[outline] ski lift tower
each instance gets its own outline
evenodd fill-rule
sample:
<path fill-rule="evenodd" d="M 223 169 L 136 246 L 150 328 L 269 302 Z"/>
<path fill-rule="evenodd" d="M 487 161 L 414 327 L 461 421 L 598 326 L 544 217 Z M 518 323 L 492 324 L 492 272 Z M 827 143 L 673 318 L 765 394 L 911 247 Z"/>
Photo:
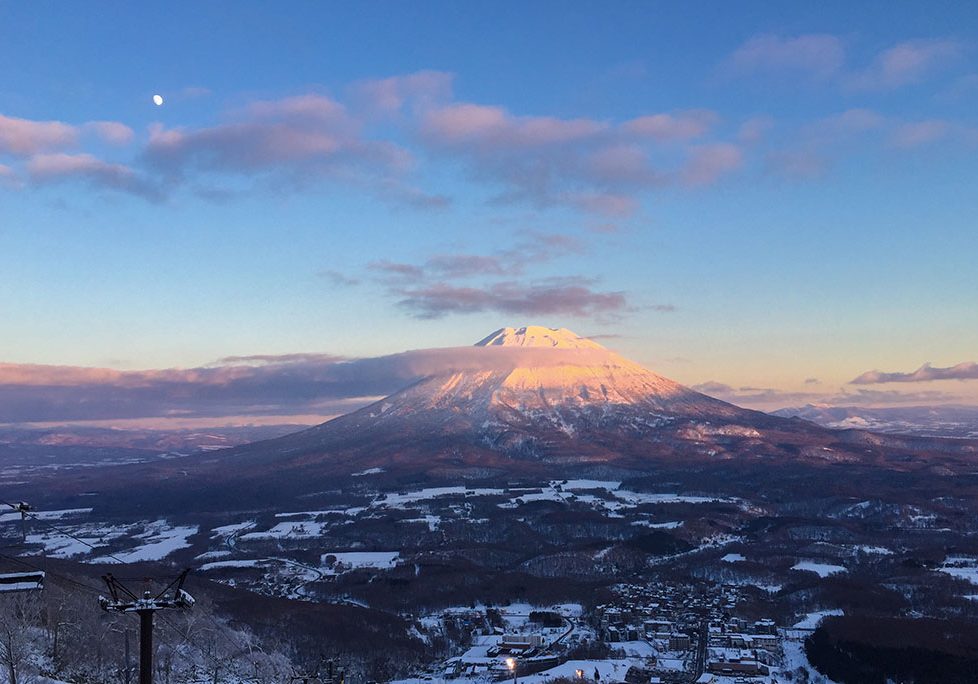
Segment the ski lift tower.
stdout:
<path fill-rule="evenodd" d="M 138 614 L 140 619 L 140 661 L 139 684 L 153 684 L 153 619 L 156 611 L 177 608 L 186 609 L 192 607 L 195 601 L 192 596 L 182 588 L 190 569 L 185 569 L 180 575 L 155 596 L 149 590 L 138 596 L 110 574 L 103 577 L 112 598 L 99 597 L 99 605 L 106 611 Z"/>

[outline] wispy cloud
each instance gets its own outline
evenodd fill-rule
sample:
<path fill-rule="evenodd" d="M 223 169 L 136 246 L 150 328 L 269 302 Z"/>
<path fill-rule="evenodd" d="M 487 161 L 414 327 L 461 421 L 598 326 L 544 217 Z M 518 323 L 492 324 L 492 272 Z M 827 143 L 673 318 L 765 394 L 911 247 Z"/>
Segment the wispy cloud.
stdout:
<path fill-rule="evenodd" d="M 88 154 L 76 154 L 54 153 L 36 155 L 30 158 L 25 166 L 31 182 L 36 185 L 75 181 L 83 181 L 96 188 L 110 189 L 134 194 L 147 199 L 158 200 L 163 196 L 154 185 L 148 182 L 126 165 L 109 163 Z"/>
<path fill-rule="evenodd" d="M 92 132 L 104 141 L 114 145 L 126 145 L 132 142 L 135 136 L 134 131 L 128 126 L 119 122 L 111 121 L 95 121 L 84 124 L 83 129 Z"/>
<path fill-rule="evenodd" d="M 551 366 L 595 362 L 601 350 L 555 350 L 536 348 L 463 347 L 422 350 L 374 358 L 348 359 L 328 354 L 311 353 L 235 356 L 198 368 L 125 371 L 103 368 L 9 364 L 0 364 L 0 424 L 131 420 L 141 418 L 159 418 L 184 420 L 281 416 L 284 422 L 291 416 L 331 416 L 359 408 L 433 374 L 466 371 L 508 371 L 520 365 Z"/>
<path fill-rule="evenodd" d="M 445 206 L 446 198 L 425 193 L 405 180 L 416 161 L 406 148 L 389 141 L 371 138 L 364 132 L 364 122 L 353 116 L 342 103 L 323 95 L 307 94 L 277 100 L 257 101 L 235 114 L 230 121 L 213 126 L 197 128 L 153 128 L 144 156 L 149 165 L 169 179 L 170 185 L 180 183 L 192 172 L 242 177 L 268 182 L 277 188 L 304 189 L 328 182 L 358 186 L 389 201 L 425 207 Z"/>
<path fill-rule="evenodd" d="M 978 379 L 978 363 L 972 362 L 964 362 L 950 367 L 935 367 L 928 363 L 923 365 L 913 372 L 884 372 L 876 370 L 866 372 L 851 381 L 850 384 L 864 385 L 888 383 L 902 383 L 929 382 L 939 380 L 965 380 Z"/>
<path fill-rule="evenodd" d="M 947 142 L 951 142 L 973 147 L 978 145 L 978 132 L 968 126 L 937 118 L 914 120 L 904 120 L 891 116 L 885 116 L 873 109 L 851 108 L 838 113 L 821 117 L 802 125 L 792 137 L 777 146 L 769 147 L 764 155 L 767 171 L 789 178 L 804 179 L 822 176 L 836 163 L 855 154 L 871 155 L 886 151 L 907 151 Z"/>
<path fill-rule="evenodd" d="M 78 139 L 78 131 L 76 127 L 57 121 L 39 121 L 10 117 L 0 114 L 0 153 L 18 156 L 28 156 L 42 152 L 64 149 L 74 146 Z"/>
<path fill-rule="evenodd" d="M 712 184 L 723 176 L 732 172 L 739 168 L 743 162 L 743 153 L 738 146 L 728 143 L 716 143 L 718 144 L 704 145 L 694 147 L 691 152 L 688 163 L 682 173 L 683 178 L 687 184 L 699 186 Z"/>
<path fill-rule="evenodd" d="M 466 287 L 442 283 L 394 289 L 402 298 L 397 304 L 419 318 L 426 319 L 440 318 L 450 314 L 485 312 L 534 315 L 567 315 L 583 318 L 615 317 L 626 309 L 627 301 L 624 292 L 601 292 L 593 288 L 594 282 L 580 279 L 553 278 L 520 282 L 513 281 L 499 282 L 486 287 Z"/>
<path fill-rule="evenodd" d="M 720 116 L 705 109 L 648 114 L 619 122 L 592 119 L 517 115 L 502 107 L 468 102 L 453 102 L 421 112 L 418 122 L 418 137 L 433 153 L 465 161 L 474 179 L 500 186 L 495 202 L 528 203 L 536 207 L 567 206 L 591 213 L 624 217 L 636 211 L 639 193 L 669 185 L 700 185 L 712 183 L 739 167 L 738 149 L 731 143 L 699 144 L 712 133 Z"/>
<path fill-rule="evenodd" d="M 947 39 L 905 41 L 884 50 L 877 54 L 870 65 L 864 69 L 851 74 L 845 80 L 846 86 L 854 90 L 871 91 L 891 90 L 905 86 L 920 83 L 933 73 L 957 60 L 964 50 L 958 41 Z"/>
<path fill-rule="evenodd" d="M 874 54 L 868 64 L 862 67 L 853 64 L 845 41 L 838 36 L 827 34 L 803 34 L 791 36 L 775 34 L 765 34 L 752 37 L 736 49 L 723 65 L 728 74 L 743 76 L 762 74 L 795 78 L 804 77 L 811 81 L 829 83 L 851 92 L 884 92 L 921 83 L 959 59 L 965 49 L 959 41 L 947 38 L 920 39 L 904 41 L 880 50 Z"/>
<path fill-rule="evenodd" d="M 398 306 L 416 318 L 431 319 L 452 315 L 485 312 L 528 315 L 562 315 L 603 320 L 615 318 L 635 309 L 625 292 L 600 290 L 596 279 L 584 276 L 541 277 L 527 278 L 526 273 L 552 260 L 580 251 L 585 248 L 577 238 L 560 234 L 528 232 L 514 246 L 489 254 L 455 253 L 437 254 L 419 263 L 410 263 L 381 260 L 370 263 L 367 268 Z M 647 308 L 659 311 L 673 311 L 672 305 L 662 304 Z"/>
<path fill-rule="evenodd" d="M 838 37 L 827 34 L 805 34 L 794 36 L 785 36 L 774 34 L 765 34 L 752 37 L 734 51 L 729 59 L 728 68 L 737 73 L 749 73 L 758 72 L 798 74 L 817 79 L 826 79 L 839 73 L 845 64 L 846 52 L 843 41 Z"/>
<path fill-rule="evenodd" d="M 326 269 L 321 271 L 316 274 L 325 279 L 337 286 L 347 287 L 357 285 L 361 282 L 359 279 L 333 269 Z"/>
<path fill-rule="evenodd" d="M 901 405 L 921 405 L 953 402 L 961 398 L 956 395 L 939 391 L 910 392 L 884 391 L 868 389 L 827 391 L 793 391 L 774 388 L 752 387 L 734 387 L 717 381 L 710 381 L 705 383 L 694 385 L 693 389 L 738 405 L 763 410 L 770 410 L 812 404 L 831 406 L 878 406 Z M 806 386 L 819 384 L 816 379 L 805 380 Z"/>
<path fill-rule="evenodd" d="M 0 163 L 0 185 L 6 185 L 10 187 L 16 187 L 19 183 L 16 172 L 10 167 Z"/>
<path fill-rule="evenodd" d="M 926 120 L 904 123 L 896 127 L 891 136 L 890 141 L 891 145 L 898 148 L 914 148 L 933 143 L 945 138 L 953 132 L 953 127 L 949 122 L 938 119 L 930 119 Z"/>
<path fill-rule="evenodd" d="M 361 81 L 352 87 L 354 101 L 370 115 L 391 116 L 400 113 L 409 105 L 415 109 L 432 107 L 451 98 L 455 77 L 453 73 L 430 70 L 423 70 L 414 73 L 385 78 Z"/>

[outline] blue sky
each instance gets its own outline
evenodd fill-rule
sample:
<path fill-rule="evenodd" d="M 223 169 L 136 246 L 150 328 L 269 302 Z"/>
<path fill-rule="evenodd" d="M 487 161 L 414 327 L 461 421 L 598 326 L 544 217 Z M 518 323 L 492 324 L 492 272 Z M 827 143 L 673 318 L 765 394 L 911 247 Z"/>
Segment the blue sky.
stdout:
<path fill-rule="evenodd" d="M 848 382 L 871 368 L 908 374 L 926 362 L 942 368 L 975 361 L 978 335 L 974 258 L 978 236 L 978 6 L 971 3 L 348 3 L 41 3 L 0 4 L 0 222 L 0 360 L 9 364 L 56 364 L 134 369 L 202 366 L 230 355 L 314 352 L 363 358 L 424 347 L 471 344 L 499 326 L 538 323 L 607 336 L 605 343 L 679 381 L 728 385 L 717 393 L 749 403 L 763 389 L 774 404 L 860 391 Z M 969 367 L 940 381 L 926 376 L 877 387 L 879 401 L 978 402 L 978 382 Z"/>

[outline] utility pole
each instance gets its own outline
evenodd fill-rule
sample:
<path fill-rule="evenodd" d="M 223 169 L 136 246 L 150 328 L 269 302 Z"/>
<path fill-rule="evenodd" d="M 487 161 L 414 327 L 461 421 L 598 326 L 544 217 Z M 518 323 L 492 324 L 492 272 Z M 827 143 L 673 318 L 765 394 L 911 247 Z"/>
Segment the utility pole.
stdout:
<path fill-rule="evenodd" d="M 21 517 L 21 523 L 22 543 L 26 543 L 26 522 L 28 514 L 30 513 L 32 509 L 31 505 L 25 502 L 16 502 L 6 504 L 15 511 L 20 513 Z"/>
<path fill-rule="evenodd" d="M 136 613 L 140 619 L 140 649 L 139 684 L 153 684 L 153 618 L 156 611 L 173 608 L 191 608 L 195 601 L 192 596 L 182 589 L 189 569 L 187 569 L 155 596 L 149 591 L 144 592 L 140 598 L 110 574 L 105 575 L 103 579 L 107 585 L 111 598 L 99 597 L 99 603 L 103 610 L 122 613 Z M 128 648 L 128 631 L 126 644 Z"/>

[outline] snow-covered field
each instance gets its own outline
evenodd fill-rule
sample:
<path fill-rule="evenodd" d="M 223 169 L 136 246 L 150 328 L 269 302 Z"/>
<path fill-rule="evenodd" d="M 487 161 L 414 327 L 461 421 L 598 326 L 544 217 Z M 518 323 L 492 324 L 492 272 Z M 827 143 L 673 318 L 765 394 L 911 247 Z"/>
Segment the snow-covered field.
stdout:
<path fill-rule="evenodd" d="M 111 555 L 102 556 L 92 559 L 92 563 L 129 563 L 161 560 L 177 550 L 191 546 L 188 539 L 198 533 L 199 527 L 195 525 L 171 527 L 164 519 L 149 524 L 147 530 L 131 538 L 142 541 L 140 545 L 132 549 L 116 552 Z"/>
<path fill-rule="evenodd" d="M 793 629 L 806 630 L 812 630 L 816 629 L 823 619 L 830 616 L 840 616 L 844 615 L 844 611 L 840 609 L 828 609 L 826 610 L 816 611 L 808 614 L 800 621 L 793 625 Z"/>
<path fill-rule="evenodd" d="M 51 520 L 59 520 L 68 517 L 76 517 L 87 514 L 92 512 L 93 508 L 76 508 L 74 509 L 68 509 L 49 511 L 31 511 L 28 515 L 28 519 Z M 21 520 L 21 512 L 14 511 L 0 514 L 0 523 L 12 522 Z"/>
<path fill-rule="evenodd" d="M 26 534 L 27 546 L 40 546 L 46 556 L 64 559 L 75 558 L 92 563 L 123 563 L 161 560 L 180 548 L 190 547 L 189 538 L 198 533 L 197 525 L 173 526 L 165 520 L 159 520 L 110 525 L 92 523 L 78 524 L 61 524 L 58 529 Z M 122 539 L 127 539 L 135 544 L 129 548 L 115 551 L 110 555 L 105 553 L 88 558 Z"/>
<path fill-rule="evenodd" d="M 324 532 L 328 527 L 329 523 L 304 520 L 280 522 L 268 530 L 251 532 L 240 535 L 239 539 L 245 541 L 287 539 L 309 539 L 323 536 Z"/>
<path fill-rule="evenodd" d="M 811 572 L 815 573 L 824 578 L 836 574 L 844 573 L 847 571 L 845 567 L 838 565 L 805 560 L 797 562 L 791 569 L 793 570 Z"/>
<path fill-rule="evenodd" d="M 978 585 L 978 558 L 964 557 L 947 557 L 938 571 L 942 572 L 957 578 L 965 580 L 973 584 Z"/>

